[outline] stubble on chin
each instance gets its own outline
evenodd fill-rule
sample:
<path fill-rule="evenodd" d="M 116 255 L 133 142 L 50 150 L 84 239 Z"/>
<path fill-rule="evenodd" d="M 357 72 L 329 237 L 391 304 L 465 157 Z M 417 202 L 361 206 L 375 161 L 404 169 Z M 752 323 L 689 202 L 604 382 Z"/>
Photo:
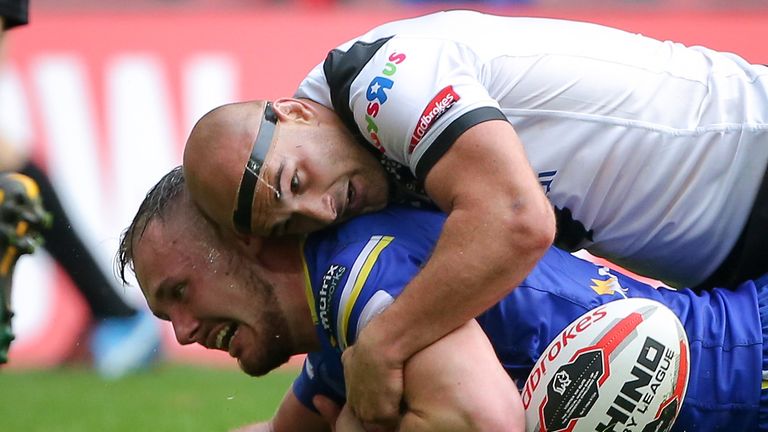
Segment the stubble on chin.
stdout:
<path fill-rule="evenodd" d="M 238 358 L 238 366 L 247 374 L 253 376 L 263 376 L 288 362 L 295 351 L 288 323 L 289 317 L 285 316 L 275 295 L 275 287 L 258 273 L 253 267 L 245 266 L 247 273 L 246 279 L 254 294 L 254 304 L 260 308 L 260 316 L 257 320 L 262 331 L 255 338 L 261 342 L 256 342 L 256 347 L 251 347 L 251 358 Z"/>
<path fill-rule="evenodd" d="M 238 365 L 242 371 L 251 376 L 258 377 L 263 376 L 276 369 L 288 362 L 291 356 L 284 350 L 279 350 L 282 352 L 273 352 L 269 354 L 267 358 L 265 358 L 260 361 L 252 363 L 243 361 L 243 359 L 238 359 Z"/>

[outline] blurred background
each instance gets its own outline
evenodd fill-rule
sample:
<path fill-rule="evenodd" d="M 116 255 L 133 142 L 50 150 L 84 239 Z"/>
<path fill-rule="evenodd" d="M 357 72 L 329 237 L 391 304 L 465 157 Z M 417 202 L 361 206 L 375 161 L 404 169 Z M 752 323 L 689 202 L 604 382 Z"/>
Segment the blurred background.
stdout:
<path fill-rule="evenodd" d="M 383 22 L 449 8 L 469 8 L 498 14 L 566 18 L 605 24 L 654 37 L 738 53 L 754 63 L 768 63 L 768 0 L 487 0 L 483 1 L 365 0 L 31 0 L 30 25 L 7 33 L 0 72 L 0 137 L 12 156 L 40 168 L 48 176 L 70 220 L 66 228 L 79 236 L 107 281 L 102 284 L 129 307 L 143 312 L 146 307 L 137 286 L 124 287 L 114 278 L 113 260 L 121 230 L 129 223 L 145 193 L 166 171 L 180 163 L 184 141 L 195 120 L 212 108 L 226 102 L 291 95 L 301 79 L 331 48 Z M 179 348 L 168 324 L 149 320 L 159 342 L 136 375 L 130 369 L 94 374 L 92 340 L 101 319 L 65 267 L 45 250 L 22 259 L 17 270 L 13 295 L 15 340 L 8 365 L 0 371 L 0 390 L 14 389 L 14 394 L 28 394 L 28 399 L 16 400 L 0 393 L 0 419 L 12 419 L 10 427 L 0 421 L 0 430 L 224 430 L 249 420 L 268 417 L 295 374 L 289 366 L 274 381 L 254 380 L 240 374 L 226 354 L 217 355 L 195 347 Z M 177 423 L 128 424 L 120 415 L 136 420 L 148 405 L 158 408 L 157 417 L 172 416 Z M 93 397 L 86 407 L 71 406 L 73 392 Z M 75 261 L 87 262 L 77 250 L 68 251 Z M 53 416 L 48 424 L 38 413 L 44 411 Z M 82 411 L 98 414 L 91 424 Z M 199 422 L 198 417 L 212 417 L 212 423 Z"/>

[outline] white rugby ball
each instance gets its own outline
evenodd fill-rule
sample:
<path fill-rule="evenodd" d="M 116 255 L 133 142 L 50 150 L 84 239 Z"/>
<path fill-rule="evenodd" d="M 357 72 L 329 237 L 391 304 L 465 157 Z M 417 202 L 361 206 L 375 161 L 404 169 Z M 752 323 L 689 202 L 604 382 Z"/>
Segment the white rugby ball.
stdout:
<path fill-rule="evenodd" d="M 689 345 L 684 328 L 673 312 L 661 303 L 647 299 L 632 298 L 614 301 L 593 309 L 571 323 L 549 345 L 533 368 L 521 393 L 526 413 L 526 430 L 532 432 L 577 431 L 636 431 L 640 432 L 668 431 L 672 426 L 685 396 L 689 375 Z"/>

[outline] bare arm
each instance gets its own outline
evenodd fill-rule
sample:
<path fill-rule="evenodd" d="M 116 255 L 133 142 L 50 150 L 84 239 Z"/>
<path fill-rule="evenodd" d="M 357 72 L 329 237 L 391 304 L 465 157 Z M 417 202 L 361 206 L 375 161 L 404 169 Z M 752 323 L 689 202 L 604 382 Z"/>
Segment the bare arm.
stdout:
<path fill-rule="evenodd" d="M 274 417 L 270 421 L 252 424 L 233 430 L 233 432 L 328 432 L 332 429 L 318 414 L 304 406 L 296 397 L 291 389 L 289 389 L 278 409 Z"/>
<path fill-rule="evenodd" d="M 525 426 L 524 408 L 517 389 L 500 364 L 490 343 L 477 323 L 472 320 L 413 356 L 407 362 L 404 369 L 405 383 L 404 399 L 406 410 L 397 426 L 400 432 L 453 431 L 523 431 Z M 321 410 L 328 422 L 336 425 L 335 432 L 361 432 L 365 429 L 347 406 L 342 409 L 328 399 L 321 401 L 316 398 L 315 404 L 321 403 L 327 407 Z"/>
<path fill-rule="evenodd" d="M 356 344 L 344 353 L 345 372 L 347 379 L 348 401 L 356 415 L 365 421 L 391 425 L 397 414 L 397 405 L 400 399 L 402 365 L 409 357 L 488 308 L 518 285 L 531 270 L 554 240 L 555 224 L 552 208 L 530 167 L 521 144 L 511 125 L 502 121 L 489 121 L 475 126 L 464 133 L 432 169 L 426 179 L 427 190 L 431 197 L 448 215 L 442 234 L 431 259 L 392 305 L 363 330 Z"/>
<path fill-rule="evenodd" d="M 490 343 L 477 323 L 472 320 L 410 358 L 405 365 L 404 376 L 405 381 L 404 394 L 407 410 L 400 423 L 400 431 L 503 431 L 507 432 L 524 430 L 524 411 L 518 390 L 500 364 Z"/>

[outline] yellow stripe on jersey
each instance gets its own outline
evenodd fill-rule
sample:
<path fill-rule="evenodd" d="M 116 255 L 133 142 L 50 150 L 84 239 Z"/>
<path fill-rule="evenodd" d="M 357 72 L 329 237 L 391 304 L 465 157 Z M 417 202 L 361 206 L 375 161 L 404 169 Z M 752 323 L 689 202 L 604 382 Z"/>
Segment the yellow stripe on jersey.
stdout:
<path fill-rule="evenodd" d="M 356 301 L 362 289 L 366 282 L 371 270 L 382 251 L 385 248 L 390 244 L 394 237 L 390 236 L 372 236 L 366 245 L 357 257 L 343 289 L 337 320 L 337 335 L 342 349 L 345 349 L 348 345 L 347 335 L 350 317 Z"/>
<path fill-rule="evenodd" d="M 305 239 L 300 240 L 300 250 L 301 262 L 303 271 L 305 287 L 305 296 L 308 302 L 311 315 L 314 324 L 317 325 L 319 321 L 317 315 L 315 308 L 316 308 L 316 305 L 312 288 L 310 276 L 308 266 L 306 262 L 306 258 L 304 254 L 304 249 Z"/>

